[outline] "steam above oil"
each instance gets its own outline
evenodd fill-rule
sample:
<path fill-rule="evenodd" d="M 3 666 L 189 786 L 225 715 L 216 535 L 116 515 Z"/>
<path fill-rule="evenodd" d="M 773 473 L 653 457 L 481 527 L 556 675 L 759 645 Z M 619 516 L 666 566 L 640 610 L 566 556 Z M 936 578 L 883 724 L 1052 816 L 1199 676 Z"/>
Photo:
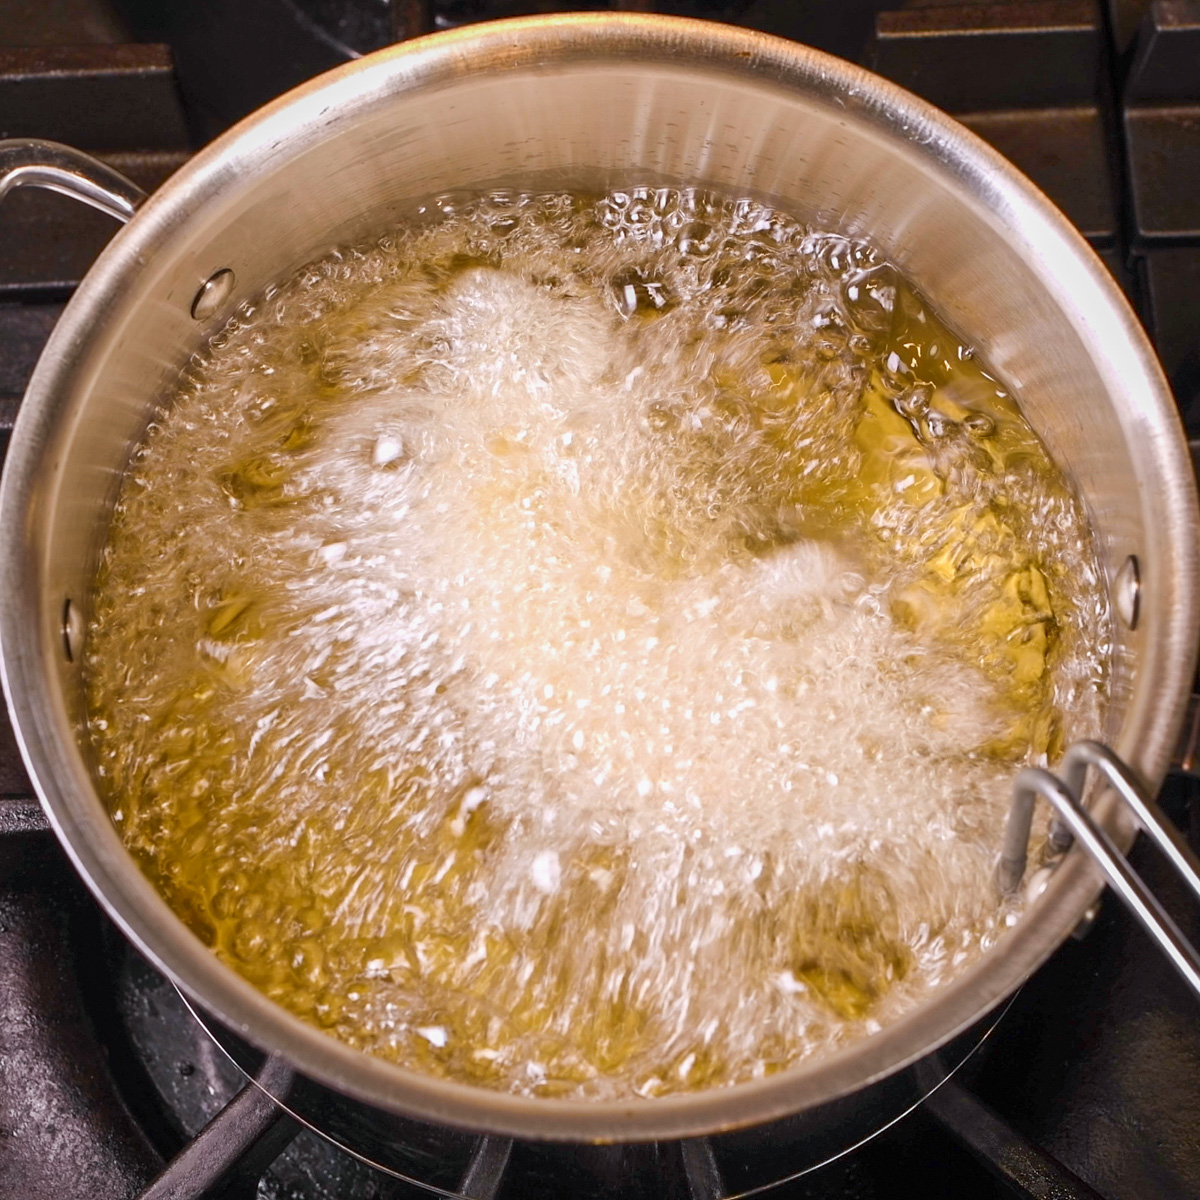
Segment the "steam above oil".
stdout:
<path fill-rule="evenodd" d="M 596 198 L 499 193 L 443 197 L 411 229 L 324 257 L 241 311 L 186 371 L 130 463 L 100 574 L 86 658 L 92 736 L 120 835 L 183 918 L 222 958 L 288 1008 L 363 1049 L 427 1071 L 526 1094 L 608 1098 L 656 1095 L 758 1077 L 880 1028 L 986 951 L 1012 917 L 990 882 L 1013 770 L 1097 729 L 1110 647 L 1102 580 L 1081 507 L 1004 388 L 869 245 L 807 229 L 761 204 L 692 191 L 637 189 Z"/>

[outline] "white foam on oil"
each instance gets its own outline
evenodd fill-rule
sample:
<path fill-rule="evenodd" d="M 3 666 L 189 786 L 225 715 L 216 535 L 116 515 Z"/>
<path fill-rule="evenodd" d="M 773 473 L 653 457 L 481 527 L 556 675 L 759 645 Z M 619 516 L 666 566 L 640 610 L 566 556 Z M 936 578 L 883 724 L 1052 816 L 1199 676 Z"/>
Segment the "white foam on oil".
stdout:
<path fill-rule="evenodd" d="M 837 480 L 862 464 L 851 433 L 888 301 L 875 257 L 841 238 L 818 239 L 760 206 L 639 192 L 588 206 L 565 196 L 448 203 L 442 225 L 323 261 L 223 334 L 147 441 L 126 485 L 89 654 L 102 765 L 123 802 L 125 839 L 207 914 L 218 950 L 279 999 L 354 1043 L 420 1067 L 533 1094 L 647 1095 L 752 1077 L 879 1027 L 978 956 L 1004 925 L 990 882 L 1013 767 L 981 751 L 1004 727 L 994 683 L 960 653 L 897 623 L 888 596 L 895 579 L 854 539 L 812 535 L 783 511 L 771 430 L 735 393 L 770 393 L 769 353 L 783 341 L 808 397 L 786 420 L 794 471 Z M 1057 685 L 1087 725 L 1103 670 L 1101 604 L 1081 611 Z M 1079 559 L 1082 591 L 1097 578 L 1084 525 L 1065 493 L 1039 497 L 1059 518 L 1040 554 Z M 190 882 L 186 857 L 208 854 L 207 881 Z"/>

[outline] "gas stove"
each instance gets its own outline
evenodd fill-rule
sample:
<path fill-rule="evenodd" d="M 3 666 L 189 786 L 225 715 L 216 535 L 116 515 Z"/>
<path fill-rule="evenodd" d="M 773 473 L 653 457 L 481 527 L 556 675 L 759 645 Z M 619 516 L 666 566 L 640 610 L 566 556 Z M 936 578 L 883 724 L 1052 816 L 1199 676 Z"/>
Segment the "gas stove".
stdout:
<path fill-rule="evenodd" d="M 1178 1200 L 1200 1196 L 1200 1007 L 1131 919 L 1111 900 L 1010 1002 L 978 1049 L 921 1105 L 865 1143 L 820 1166 L 781 1132 L 766 1141 L 554 1148 L 415 1126 L 407 1143 L 361 1157 L 341 1147 L 317 1105 L 302 1108 L 323 1135 L 272 1100 L 304 1088 L 286 1064 L 238 1047 L 231 1058 L 171 985 L 126 942 L 83 888 L 42 818 L 5 719 L 0 721 L 0 1200 L 225 1197 L 349 1200 L 436 1195 L 508 1200 L 553 1196 L 704 1200 L 769 1191 L 783 1200 L 873 1200 L 900 1195 Z M 749 25 L 859 61 L 949 110 L 1037 182 L 1084 233 L 1129 295 L 1156 342 L 1191 437 L 1200 432 L 1200 0 L 995 0 L 985 5 L 926 0 L 613 0 L 612 9 L 667 12 Z M 0 0 L 0 136 L 55 138 L 97 154 L 150 190 L 231 121 L 313 74 L 409 35 L 559 6 L 536 0 L 141 0 Z M 108 219 L 52 194 L 17 192 L 0 204 L 0 448 L 6 445 L 29 373 L 69 294 L 114 230 Z M 1193 939 L 1200 924 L 1156 856 L 1139 842 L 1132 859 Z M 1200 845 L 1200 783 L 1181 772 L 1168 782 L 1162 801 L 1195 845 Z"/>

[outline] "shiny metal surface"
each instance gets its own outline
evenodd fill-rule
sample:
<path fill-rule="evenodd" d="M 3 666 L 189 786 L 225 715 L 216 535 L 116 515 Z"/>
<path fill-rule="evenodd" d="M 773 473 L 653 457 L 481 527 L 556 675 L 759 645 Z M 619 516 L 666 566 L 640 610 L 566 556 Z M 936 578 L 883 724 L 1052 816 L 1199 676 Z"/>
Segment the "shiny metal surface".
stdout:
<path fill-rule="evenodd" d="M 661 1173 L 663 1160 L 678 1152 L 677 1164 L 690 1183 L 705 1183 L 704 1200 L 730 1200 L 762 1194 L 825 1168 L 905 1118 L 961 1071 L 995 1034 L 1015 1000 L 1014 996 L 985 1018 L 918 1063 L 845 1098 L 776 1121 L 650 1147 L 635 1146 L 631 1163 L 628 1143 L 594 1145 L 570 1143 L 536 1147 L 536 1153 L 571 1162 L 610 1156 L 607 1181 L 596 1188 L 577 1178 L 580 1200 L 610 1200 L 621 1192 L 620 1180 L 641 1169 Z M 473 1136 L 386 1115 L 307 1083 L 276 1098 L 293 1117 L 343 1149 L 393 1177 L 438 1194 L 474 1196 L 468 1186 L 481 1141 L 512 1144 L 510 1139 Z M 181 995 L 192 1016 L 248 1081 L 258 1079 L 265 1056 L 230 1033 Z M 517 1146 L 516 1162 L 502 1180 L 507 1192 L 520 1197 L 522 1177 L 531 1165 Z M 440 1181 L 430 1178 L 430 1163 L 436 1163 Z M 643 1148 L 652 1152 L 639 1163 L 635 1153 Z M 413 1146 L 423 1147 L 414 1157 Z"/>
<path fill-rule="evenodd" d="M 1185 775 L 1200 776 L 1200 694 L 1193 694 L 1190 698 L 1172 764 L 1172 769 Z"/>
<path fill-rule="evenodd" d="M 1140 572 L 1136 556 L 1130 555 L 1120 569 L 1114 582 L 1113 589 L 1114 606 L 1118 616 L 1129 630 L 1136 628 L 1140 614 L 1141 594 Z"/>
<path fill-rule="evenodd" d="M 1136 778 L 1114 753 L 1099 743 L 1085 741 L 1072 746 L 1063 758 L 1063 779 L 1041 768 L 1026 768 L 1016 778 L 1004 849 L 997 868 L 997 884 L 1006 893 L 1018 888 L 1024 873 L 1030 822 L 1035 799 L 1040 796 L 1051 804 L 1074 838 L 1098 862 L 1110 885 L 1166 955 L 1195 994 L 1200 998 L 1200 955 L 1118 849 L 1109 835 L 1091 819 L 1082 801 L 1088 766 L 1095 766 L 1183 880 L 1193 897 L 1200 902 L 1200 864 L 1177 830 L 1155 802 L 1143 794 Z"/>
<path fill-rule="evenodd" d="M 224 268 L 215 272 L 198 290 L 191 304 L 191 314 L 194 320 L 207 320 L 216 315 L 233 295 L 236 284 L 236 276 L 232 270 Z"/>
<path fill-rule="evenodd" d="M 79 609 L 69 597 L 64 601 L 62 616 L 62 632 L 64 653 L 68 662 L 75 662 L 81 651 L 85 633 L 84 624 Z"/>
<path fill-rule="evenodd" d="M 145 199 L 145 193 L 123 175 L 91 156 L 60 143 L 35 139 L 11 139 L 0 141 L 0 200 L 11 189 L 22 186 L 40 187 L 70 196 L 125 222 L 131 218 Z"/>
<path fill-rule="evenodd" d="M 627 1105 L 524 1099 L 421 1076 L 358 1053 L 284 1012 L 217 960 L 174 916 L 123 848 L 96 793 L 88 754 L 77 737 L 81 684 L 61 645 L 64 598 L 84 608 L 118 478 L 155 402 L 222 317 L 196 323 L 189 313 L 197 289 L 220 267 L 235 270 L 242 299 L 335 244 L 361 238 L 412 215 L 418 202 L 445 191 L 494 185 L 591 189 L 636 182 L 693 182 L 770 199 L 800 219 L 870 237 L 1020 392 L 1028 418 L 1075 480 L 1093 518 L 1110 581 L 1130 554 L 1138 556 L 1144 593 L 1137 630 L 1118 630 L 1106 739 L 1152 790 L 1165 774 L 1190 687 L 1200 616 L 1196 491 L 1181 429 L 1164 380 L 1138 323 L 1100 262 L 1059 213 L 1005 161 L 945 115 L 870 73 L 788 42 L 708 23 L 635 15 L 584 15 L 489 23 L 418 40 L 353 63 L 287 95 L 215 141 L 155 194 L 101 256 L 60 320 L 22 403 L 0 490 L 0 571 L 12 584 L 0 601 L 0 648 L 6 693 L 27 764 L 52 823 L 86 881 L 131 938 L 194 998 L 253 1043 L 285 1056 L 310 1077 L 377 1107 L 483 1131 L 564 1140 L 675 1138 L 733 1128 L 821 1107 L 894 1073 L 977 1021 L 1024 980 L 1072 930 L 1101 887 L 1100 873 L 1073 850 L 1022 921 L 993 952 L 903 1020 L 830 1056 L 736 1087 Z M 1118 843 L 1129 840 L 1134 824 L 1105 796 L 1094 814 Z"/>

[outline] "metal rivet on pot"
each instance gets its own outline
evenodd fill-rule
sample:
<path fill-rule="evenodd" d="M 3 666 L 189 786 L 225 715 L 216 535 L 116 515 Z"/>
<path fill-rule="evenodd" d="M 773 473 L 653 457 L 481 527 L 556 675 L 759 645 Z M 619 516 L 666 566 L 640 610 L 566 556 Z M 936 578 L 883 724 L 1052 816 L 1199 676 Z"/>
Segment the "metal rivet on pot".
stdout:
<path fill-rule="evenodd" d="M 193 300 L 190 311 L 193 318 L 203 320 L 213 316 L 231 295 L 237 278 L 231 269 L 225 268 L 214 273 L 198 290 Z"/>
<path fill-rule="evenodd" d="M 1127 558 L 1117 574 L 1114 586 L 1114 597 L 1116 610 L 1122 622 L 1131 630 L 1136 628 L 1138 622 L 1140 607 L 1140 572 L 1137 558 L 1131 555 Z"/>
<path fill-rule="evenodd" d="M 83 636 L 83 622 L 78 610 L 71 599 L 67 598 L 64 602 L 62 612 L 62 632 L 64 652 L 68 662 L 75 662 L 81 649 Z"/>
<path fill-rule="evenodd" d="M 1100 912 L 1102 900 L 1098 898 L 1085 912 L 1072 932 L 1072 938 L 1077 941 L 1082 941 L 1092 929 Z"/>

